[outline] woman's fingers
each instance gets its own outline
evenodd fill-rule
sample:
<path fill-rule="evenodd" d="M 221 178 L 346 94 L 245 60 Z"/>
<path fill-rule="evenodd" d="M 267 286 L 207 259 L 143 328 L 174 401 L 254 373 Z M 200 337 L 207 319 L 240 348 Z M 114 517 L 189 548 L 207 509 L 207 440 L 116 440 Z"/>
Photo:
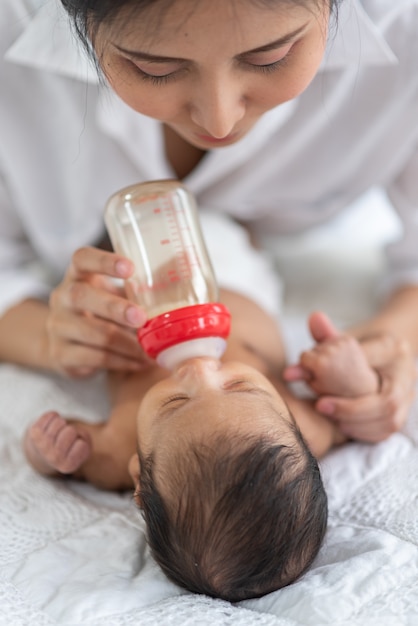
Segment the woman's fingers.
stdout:
<path fill-rule="evenodd" d="M 110 351 L 84 345 L 73 343 L 67 343 L 57 359 L 57 369 L 63 373 L 71 377 L 81 378 L 90 376 L 100 370 L 129 371 L 138 371 L 149 365 L 144 359 L 140 360 L 129 359 Z"/>
<path fill-rule="evenodd" d="M 81 278 L 85 278 L 85 274 L 98 274 L 118 278 L 126 279 L 134 272 L 134 265 L 130 260 L 111 252 L 92 247 L 84 247 L 79 249 L 73 254 L 72 259 L 67 275 L 70 280 L 77 280 Z"/>
<path fill-rule="evenodd" d="M 67 314 L 54 321 L 54 327 L 50 332 L 54 340 L 49 343 L 51 361 L 56 364 L 56 369 L 72 377 L 87 377 L 99 370 L 106 369 L 120 371 L 138 371 L 149 363 L 142 350 L 134 333 L 129 330 L 99 319 Z"/>
<path fill-rule="evenodd" d="M 316 407 L 318 411 L 336 421 L 343 433 L 351 438 L 371 442 L 375 442 L 383 440 L 401 428 L 406 421 L 415 392 L 414 385 L 406 383 L 401 385 L 385 383 L 380 393 L 363 396 L 356 398 L 346 398 L 331 396 L 323 396 L 317 400 Z"/>
<path fill-rule="evenodd" d="M 365 353 L 370 366 L 378 369 L 386 366 L 390 366 L 395 361 L 405 358 L 413 359 L 411 348 L 407 342 L 396 337 L 388 333 L 377 333 L 360 339 L 361 346 Z"/>
<path fill-rule="evenodd" d="M 66 309 L 81 313 L 88 312 L 100 318 L 108 320 L 120 325 L 129 326 L 136 328 L 143 326 L 146 321 L 146 315 L 143 309 L 126 299 L 98 288 L 86 281 L 79 280 L 65 283 L 51 293 L 50 300 L 50 305 L 52 309 Z"/>
<path fill-rule="evenodd" d="M 130 260 L 114 253 L 91 247 L 85 247 L 77 250 L 73 255 L 70 267 L 63 282 L 58 289 L 53 292 L 51 298 L 51 304 L 81 312 L 88 311 L 95 315 L 122 325 L 128 325 L 136 328 L 142 326 L 146 320 L 145 312 L 139 306 L 116 294 L 114 288 L 104 288 L 105 284 L 109 285 L 109 278 L 127 279 L 134 272 L 134 265 Z"/>
<path fill-rule="evenodd" d="M 146 318 L 145 311 L 139 306 L 124 297 L 123 281 L 118 285 L 114 278 L 125 279 L 132 274 L 134 267 L 131 261 L 113 253 L 94 248 L 85 247 L 78 250 L 73 255 L 71 264 L 63 280 L 51 293 L 49 303 L 50 312 L 47 323 L 48 346 L 51 362 L 56 370 L 71 376 L 89 376 L 99 370 L 134 371 L 142 368 L 149 363 L 138 343 L 134 330 L 144 325 Z"/>
<path fill-rule="evenodd" d="M 61 314 L 60 318 L 49 322 L 49 331 L 59 338 L 61 343 L 76 343 L 97 348 L 103 348 L 117 353 L 121 356 L 137 360 L 143 358 L 143 352 L 138 342 L 135 331 L 123 327 L 101 319 L 92 317 L 86 315 L 80 316 L 76 316 L 70 312 Z"/>
<path fill-rule="evenodd" d="M 339 421 L 339 430 L 346 437 L 350 439 L 367 443 L 378 443 L 385 440 L 397 431 L 390 427 L 390 424 L 385 425 L 380 419 L 375 419 L 377 420 L 361 422 L 354 425 L 352 422 Z"/>
<path fill-rule="evenodd" d="M 317 400 L 316 405 L 317 410 L 326 415 L 335 419 L 339 422 L 345 421 L 355 424 L 361 423 L 365 421 L 386 420 L 394 411 L 394 406 L 392 401 L 378 394 L 369 394 L 371 395 L 362 396 L 355 398 L 349 398 L 334 396 L 322 396 Z"/>

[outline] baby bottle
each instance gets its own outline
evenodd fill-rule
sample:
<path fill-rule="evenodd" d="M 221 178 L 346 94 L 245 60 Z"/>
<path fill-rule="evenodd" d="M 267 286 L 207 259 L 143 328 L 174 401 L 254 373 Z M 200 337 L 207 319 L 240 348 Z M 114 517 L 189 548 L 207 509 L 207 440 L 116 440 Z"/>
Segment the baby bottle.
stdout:
<path fill-rule="evenodd" d="M 135 266 L 135 272 L 125 283 L 128 298 L 141 306 L 147 312 L 148 321 L 138 332 L 138 339 L 146 354 L 157 361 L 160 366 L 171 369 L 185 359 L 202 356 L 221 357 L 225 349 L 230 327 L 230 315 L 226 307 L 218 302 L 218 288 L 200 227 L 196 205 L 192 196 L 182 184 L 174 180 L 162 180 L 137 184 L 123 189 L 110 198 L 105 209 L 105 222 L 114 251 L 132 260 Z"/>

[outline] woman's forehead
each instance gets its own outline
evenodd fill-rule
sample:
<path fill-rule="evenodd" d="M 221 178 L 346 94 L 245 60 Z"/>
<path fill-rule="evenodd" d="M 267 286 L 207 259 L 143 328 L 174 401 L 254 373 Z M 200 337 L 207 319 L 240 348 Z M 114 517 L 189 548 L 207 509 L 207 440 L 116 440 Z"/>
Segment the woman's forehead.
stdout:
<path fill-rule="evenodd" d="M 237 28 L 242 20 L 246 17 L 254 18 L 255 16 L 266 17 L 273 12 L 282 19 L 294 17 L 299 10 L 315 7 L 319 4 L 325 4 L 326 0 L 319 3 L 315 0 L 296 1 L 292 0 L 193 0 L 159 0 L 155 1 L 125 4 L 100 26 L 115 34 L 134 35 L 139 32 L 145 37 L 152 39 L 158 36 L 184 34 L 184 29 L 199 22 L 204 26 L 215 22 L 219 27 L 227 25 L 230 29 Z M 254 24 L 255 30 L 258 25 Z"/>

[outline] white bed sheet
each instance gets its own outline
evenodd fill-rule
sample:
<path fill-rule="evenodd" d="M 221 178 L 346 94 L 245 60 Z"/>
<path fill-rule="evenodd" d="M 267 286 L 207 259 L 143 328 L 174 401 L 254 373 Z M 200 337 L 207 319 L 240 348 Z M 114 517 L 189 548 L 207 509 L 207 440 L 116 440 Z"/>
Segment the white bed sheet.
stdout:
<path fill-rule="evenodd" d="M 151 559 L 145 543 L 143 522 L 130 496 L 103 493 L 87 485 L 69 481 L 48 480 L 36 475 L 25 462 L 20 443 L 26 425 L 39 413 L 50 408 L 96 420 L 106 417 L 108 406 L 103 377 L 89 383 L 68 381 L 3 364 L 0 374 L 0 626 L 146 626 L 150 625 L 191 626 L 322 626 L 416 626 L 418 622 L 418 402 L 414 405 L 405 431 L 378 445 L 350 444 L 329 454 L 321 464 L 330 504 L 329 527 L 324 545 L 311 570 L 295 584 L 264 597 L 235 605 L 182 591 L 167 581 Z M 314 307 L 322 306 L 332 313 L 332 277 L 328 276 L 321 293 L 320 284 L 306 278 L 300 264 L 292 248 L 292 260 L 286 259 L 287 274 L 293 273 L 295 280 L 289 292 L 284 327 L 290 356 L 309 343 L 303 319 L 315 299 Z M 352 294 L 346 293 L 345 322 L 363 314 L 370 305 L 365 283 L 380 265 L 365 252 L 363 258 L 368 260 L 369 274 L 362 263 L 361 280 L 349 258 Z M 282 249 L 279 264 L 286 258 Z"/>

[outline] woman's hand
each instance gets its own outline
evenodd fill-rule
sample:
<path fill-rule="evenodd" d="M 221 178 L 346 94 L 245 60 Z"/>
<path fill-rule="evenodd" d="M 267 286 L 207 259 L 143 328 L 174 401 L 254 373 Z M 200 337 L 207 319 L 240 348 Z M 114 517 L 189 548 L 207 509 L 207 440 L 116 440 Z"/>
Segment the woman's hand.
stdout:
<path fill-rule="evenodd" d="M 378 392 L 361 397 L 348 399 L 340 397 L 324 396 L 318 399 L 316 403 L 317 410 L 337 422 L 340 429 L 343 434 L 353 439 L 374 443 L 384 440 L 393 433 L 399 431 L 405 423 L 415 395 L 417 375 L 417 366 L 411 349 L 408 343 L 389 334 L 384 332 L 359 339 L 367 357 L 369 363 L 380 376 L 381 384 Z"/>
<path fill-rule="evenodd" d="M 81 377 L 90 376 L 100 370 L 124 370 L 137 371 L 148 361 L 138 343 L 135 330 L 143 325 L 146 320 L 145 312 L 138 306 L 127 300 L 123 289 L 116 286 L 114 278 L 127 279 L 135 269 L 129 260 L 114 253 L 91 247 L 78 249 L 73 255 L 71 264 L 63 280 L 51 294 L 49 304 L 49 313 L 47 321 L 47 332 L 49 356 L 52 369 L 73 377 Z"/>

